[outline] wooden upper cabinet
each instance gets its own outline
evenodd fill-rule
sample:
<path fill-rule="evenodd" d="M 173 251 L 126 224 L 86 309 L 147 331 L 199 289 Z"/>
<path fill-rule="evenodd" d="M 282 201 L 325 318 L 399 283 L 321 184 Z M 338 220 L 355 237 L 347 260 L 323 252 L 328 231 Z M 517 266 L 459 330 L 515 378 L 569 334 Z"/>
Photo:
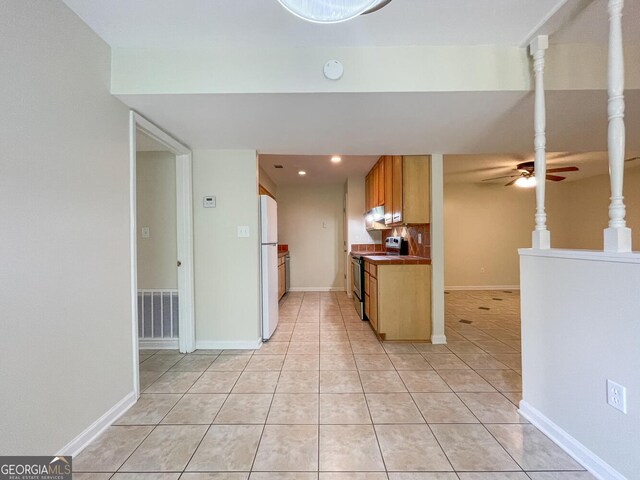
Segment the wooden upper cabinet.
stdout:
<path fill-rule="evenodd" d="M 371 171 L 365 178 L 365 211 L 369 211 L 371 208 L 371 176 L 372 178 Z"/>
<path fill-rule="evenodd" d="M 377 163 L 371 171 L 371 187 L 372 191 L 371 200 L 371 204 L 370 208 L 373 208 L 379 205 L 378 188 L 378 165 Z"/>
<path fill-rule="evenodd" d="M 392 223 L 401 223 L 403 220 L 403 156 L 393 156 L 392 163 L 392 198 L 393 206 Z"/>
<path fill-rule="evenodd" d="M 385 220 L 386 223 L 391 223 L 393 215 L 393 156 L 383 156 L 384 170 L 384 190 L 385 202 L 384 206 Z"/>
<path fill-rule="evenodd" d="M 406 224 L 419 224 L 430 223 L 430 156 L 405 156 L 403 159 L 403 218 L 402 222 Z"/>
<path fill-rule="evenodd" d="M 378 162 L 376 166 L 377 170 L 377 182 L 378 204 L 380 206 L 385 205 L 386 198 L 385 191 L 385 157 L 381 157 Z"/>

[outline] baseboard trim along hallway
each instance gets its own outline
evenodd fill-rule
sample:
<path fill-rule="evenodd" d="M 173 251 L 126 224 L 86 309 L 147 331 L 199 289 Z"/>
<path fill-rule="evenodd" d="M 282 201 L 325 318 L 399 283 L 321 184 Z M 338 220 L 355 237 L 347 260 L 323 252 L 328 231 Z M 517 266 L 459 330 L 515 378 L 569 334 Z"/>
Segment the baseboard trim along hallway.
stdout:
<path fill-rule="evenodd" d="M 263 340 L 259 338 L 257 340 L 251 341 L 210 341 L 202 340 L 203 341 L 196 340 L 196 350 L 221 350 L 242 349 L 251 350 L 260 349 Z"/>
<path fill-rule="evenodd" d="M 445 286 L 444 291 L 483 291 L 506 290 L 511 290 L 520 291 L 520 285 L 482 285 L 478 286 Z"/>
<path fill-rule="evenodd" d="M 117 420 L 132 406 L 136 403 L 137 399 L 134 391 L 131 391 L 122 399 L 111 408 L 80 434 L 56 453 L 56 455 L 69 456 L 76 456 L 105 430 Z"/>
<path fill-rule="evenodd" d="M 143 350 L 148 349 L 168 349 L 175 350 L 179 348 L 179 341 L 177 338 L 167 339 L 139 338 L 139 349 Z"/>
<path fill-rule="evenodd" d="M 601 480 L 627 480 L 625 476 L 621 474 L 585 446 L 570 435 L 538 410 L 522 399 L 519 404 L 519 413 L 527 420 L 537 428 L 597 478 Z"/>

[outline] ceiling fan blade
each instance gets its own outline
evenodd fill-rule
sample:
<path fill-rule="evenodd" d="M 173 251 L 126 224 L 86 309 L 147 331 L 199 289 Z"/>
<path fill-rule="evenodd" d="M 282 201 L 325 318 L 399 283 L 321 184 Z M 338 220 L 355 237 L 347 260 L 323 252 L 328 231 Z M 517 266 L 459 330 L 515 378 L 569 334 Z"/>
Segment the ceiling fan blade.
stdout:
<path fill-rule="evenodd" d="M 547 169 L 547 172 L 564 172 L 579 171 L 579 168 L 574 166 L 569 166 L 571 167 L 562 167 Z"/>
<path fill-rule="evenodd" d="M 377 11 L 381 9 L 390 3 L 393 0 L 381 0 L 378 4 L 366 11 L 361 15 L 364 15 L 369 14 Z"/>
<path fill-rule="evenodd" d="M 515 184 L 515 182 L 519 179 L 517 178 L 504 185 L 506 188 L 506 186 L 510 186 L 514 184 Z"/>
<path fill-rule="evenodd" d="M 503 176 L 486 179 L 481 180 L 483 181 L 488 181 L 500 179 L 507 178 L 519 177 L 521 175 L 506 175 L 508 176 Z"/>
<path fill-rule="evenodd" d="M 546 179 L 552 181 L 556 181 L 556 182 L 564 180 L 566 177 L 559 176 L 553 175 L 546 175 Z"/>

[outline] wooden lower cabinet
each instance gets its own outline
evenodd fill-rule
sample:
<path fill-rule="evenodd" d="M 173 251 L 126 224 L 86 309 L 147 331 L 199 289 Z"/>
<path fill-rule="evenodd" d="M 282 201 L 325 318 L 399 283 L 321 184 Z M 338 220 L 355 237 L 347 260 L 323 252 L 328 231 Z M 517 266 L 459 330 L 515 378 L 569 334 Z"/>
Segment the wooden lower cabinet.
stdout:
<path fill-rule="evenodd" d="M 377 279 L 371 276 L 370 281 L 370 293 L 369 297 L 370 301 L 370 306 L 369 311 L 370 313 L 368 317 L 372 327 L 377 331 L 378 329 L 378 290 Z"/>
<path fill-rule="evenodd" d="M 429 341 L 431 334 L 431 265 L 371 265 L 369 277 L 369 293 L 365 298 L 365 313 L 373 329 L 382 340 L 411 341 Z"/>
<path fill-rule="evenodd" d="M 278 261 L 278 298 L 280 299 L 286 292 L 286 275 L 285 258 L 281 256 Z"/>

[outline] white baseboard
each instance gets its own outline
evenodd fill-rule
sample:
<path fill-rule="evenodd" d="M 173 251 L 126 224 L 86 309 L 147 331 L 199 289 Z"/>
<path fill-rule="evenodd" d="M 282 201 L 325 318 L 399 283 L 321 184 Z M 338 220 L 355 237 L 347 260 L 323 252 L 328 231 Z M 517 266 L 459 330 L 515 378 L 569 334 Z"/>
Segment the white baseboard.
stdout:
<path fill-rule="evenodd" d="M 288 291 L 297 292 L 343 292 L 345 291 L 344 287 L 291 287 Z"/>
<path fill-rule="evenodd" d="M 262 343 L 262 339 L 258 339 L 253 341 L 216 341 L 200 340 L 196 340 L 196 349 L 213 350 L 236 349 L 244 349 L 248 350 L 253 349 L 259 349 Z"/>
<path fill-rule="evenodd" d="M 447 343 L 446 336 L 444 335 L 432 335 L 431 338 L 431 343 L 434 344 L 445 344 Z"/>
<path fill-rule="evenodd" d="M 173 339 L 169 338 L 165 339 L 140 338 L 138 342 L 139 348 L 140 350 L 149 349 L 179 349 L 179 343 L 178 339 Z"/>
<path fill-rule="evenodd" d="M 444 291 L 458 291 L 469 290 L 478 291 L 501 290 L 520 290 L 520 285 L 485 285 L 483 286 L 445 286 Z"/>
<path fill-rule="evenodd" d="M 128 394 L 99 418 L 79 435 L 61 449 L 56 455 L 68 456 L 76 456 L 108 427 L 110 426 L 128 410 L 131 406 L 135 404 L 137 400 L 135 392 L 128 393 Z"/>
<path fill-rule="evenodd" d="M 553 422 L 542 413 L 522 399 L 519 405 L 519 412 L 522 416 L 546 435 L 555 443 L 597 478 L 601 480 L 626 480 L 625 476 L 621 474 L 577 440 Z"/>

